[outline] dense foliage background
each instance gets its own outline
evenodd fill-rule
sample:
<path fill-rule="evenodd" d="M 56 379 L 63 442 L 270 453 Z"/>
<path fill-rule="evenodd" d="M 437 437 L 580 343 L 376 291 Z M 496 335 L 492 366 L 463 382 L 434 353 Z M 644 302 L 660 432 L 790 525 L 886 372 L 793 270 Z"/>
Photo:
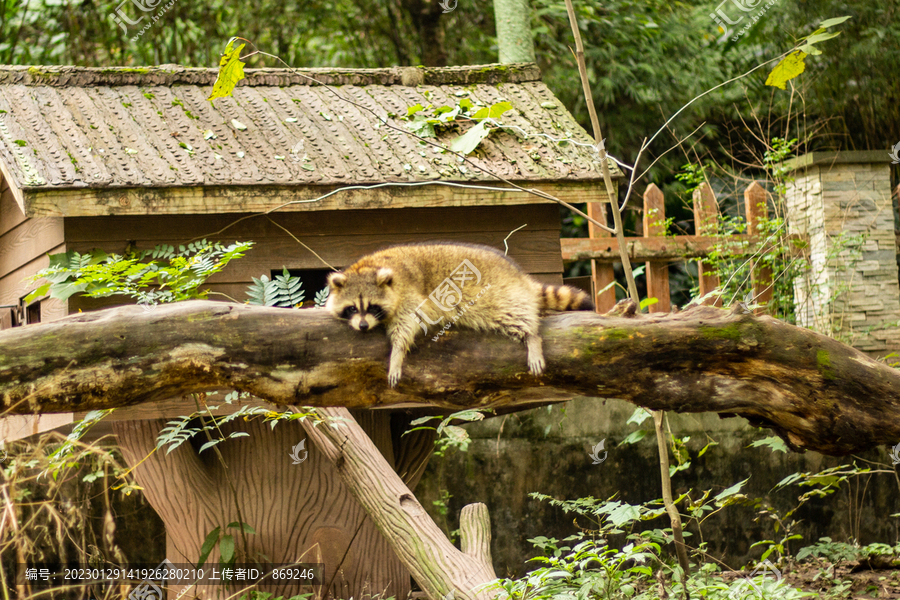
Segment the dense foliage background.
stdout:
<path fill-rule="evenodd" d="M 811 33 L 823 19 L 846 15 L 853 17 L 841 26 L 842 36 L 822 44 L 823 55 L 810 57 L 806 71 L 786 92 L 763 86 L 769 68 L 721 88 L 695 102 L 655 142 L 641 160 L 644 166 L 677 144 L 656 165 L 636 191 L 653 181 L 667 194 L 667 215 L 674 217 L 673 233 L 692 233 L 689 204 L 690 181 L 675 179 L 686 163 L 706 166 L 706 174 L 726 199 L 762 173 L 763 156 L 777 138 L 798 140 L 794 151 L 889 148 L 900 141 L 900 90 L 895 71 L 900 62 L 900 5 L 899 1 L 777 0 L 737 43 L 726 39 L 710 15 L 719 7 L 733 16 L 737 11 L 729 2 L 641 0 L 578 0 L 576 4 L 585 40 L 587 62 L 609 151 L 627 163 L 633 162 L 643 138 L 652 135 L 670 115 L 699 94 L 791 48 L 797 39 Z M 252 3 L 217 0 L 177 0 L 148 31 L 136 38 L 142 24 L 125 27 L 114 20 L 117 8 L 132 20 L 143 13 L 135 5 L 166 7 L 162 0 L 125 0 L 119 3 L 94 0 L 4 0 L 0 17 L 0 62 L 12 64 L 71 64 L 89 66 L 177 64 L 213 67 L 230 36 L 240 35 L 293 66 L 381 67 L 395 65 L 451 65 L 491 63 L 497 60 L 493 2 L 462 0 L 447 14 L 437 0 L 260 0 Z M 532 0 L 532 22 L 538 59 L 547 83 L 587 129 L 589 123 L 577 76 L 565 6 L 560 0 Z M 567 235 L 586 235 L 585 223 L 564 213 Z M 626 216 L 626 228 L 634 232 L 640 221 L 635 200 Z M 274 59 L 258 56 L 248 66 L 281 66 Z M 697 132 L 681 145 L 676 143 L 697 128 Z"/>

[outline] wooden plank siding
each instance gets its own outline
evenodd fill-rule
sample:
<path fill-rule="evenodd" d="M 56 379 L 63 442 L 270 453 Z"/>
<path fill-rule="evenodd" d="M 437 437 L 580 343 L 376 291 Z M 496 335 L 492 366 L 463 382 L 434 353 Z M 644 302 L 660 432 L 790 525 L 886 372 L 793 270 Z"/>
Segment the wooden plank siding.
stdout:
<path fill-rule="evenodd" d="M 49 260 L 47 254 L 43 254 L 28 262 L 0 279 L 0 305 L 13 305 L 18 304 L 20 299 L 35 287 L 33 284 L 27 284 L 26 279 L 49 265 Z M 69 314 L 66 302 L 47 298 L 41 301 L 41 312 L 42 322 L 49 321 L 60 318 Z M 50 249 L 47 253 L 56 253 L 65 252 L 67 247 L 63 244 Z"/>
<path fill-rule="evenodd" d="M 0 305 L 19 305 L 20 299 L 32 288 L 25 279 L 48 265 L 47 252 L 64 252 L 63 218 L 26 218 L 5 180 L 0 176 Z M 50 320 L 64 316 L 67 309 L 65 303 L 55 300 L 46 300 L 41 303 L 41 320 Z M 11 308 L 0 309 L 0 329 L 6 329 L 13 325 Z"/>
<path fill-rule="evenodd" d="M 558 207 L 552 204 L 493 207 L 379 209 L 298 213 L 273 213 L 267 216 L 249 213 L 233 214 L 86 217 L 65 219 L 66 240 L 74 243 L 83 242 L 105 243 L 133 239 L 135 232 L 140 232 L 140 238 L 158 243 L 162 240 L 175 238 L 184 241 L 196 238 L 214 239 L 218 231 L 235 224 L 217 237 L 223 240 L 236 240 L 235 227 L 240 227 L 239 234 L 255 240 L 273 236 L 285 236 L 284 232 L 270 222 L 269 218 L 290 229 L 296 235 L 301 232 L 311 235 L 353 235 L 375 231 L 386 236 L 399 233 L 435 234 L 511 230 L 527 224 L 522 231 L 545 230 L 560 230 Z M 509 239 L 516 239 L 518 232 Z"/>
<path fill-rule="evenodd" d="M 24 280 L 49 264 L 46 253 L 64 251 L 63 218 L 34 219 L 26 218 L 12 194 L 4 179 L 0 177 L 0 305 L 18 305 L 20 298 L 30 290 L 29 285 Z M 58 318 L 66 314 L 65 304 L 55 300 L 43 302 L 41 307 L 42 317 Z M 12 326 L 10 309 L 2 309 L 0 317 L 0 330 Z"/>
<path fill-rule="evenodd" d="M 211 283 L 250 282 L 253 277 L 284 266 L 290 269 L 325 269 L 330 268 L 272 222 L 269 218 L 288 230 L 328 263 L 337 268 L 346 267 L 361 256 L 392 244 L 445 240 L 489 245 L 502 249 L 504 238 L 508 237 L 509 254 L 529 273 L 562 274 L 563 266 L 560 253 L 558 209 L 552 205 L 531 205 L 518 207 L 495 207 L 432 209 L 372 210 L 256 216 L 237 222 L 243 215 L 189 216 L 158 217 L 149 220 L 144 217 L 65 218 L 65 238 L 70 249 L 84 251 L 96 247 L 121 253 L 131 240 L 139 248 L 150 248 L 160 243 L 180 244 L 195 238 L 218 239 L 222 241 L 249 240 L 257 243 L 242 260 L 236 261 L 225 271 L 211 279 Z M 524 225 L 528 225 L 510 236 L 510 232 Z"/>
<path fill-rule="evenodd" d="M 25 215 L 14 198 L 12 191 L 4 179 L 0 176 L 0 235 L 2 235 L 25 220 Z"/>
<path fill-rule="evenodd" d="M 63 235 L 63 224 L 61 218 L 31 218 L 23 221 L 0 236 L 0 278 L 18 269 L 21 265 L 41 256 L 64 242 Z"/>
<path fill-rule="evenodd" d="M 508 236 L 509 255 L 526 271 L 543 283 L 562 284 L 563 263 L 560 251 L 560 227 L 557 207 L 552 204 L 503 207 L 337 211 L 310 213 L 282 213 L 265 216 L 231 215 L 136 217 L 90 217 L 65 219 L 65 236 L 69 250 L 85 251 L 98 247 L 108 251 L 122 252 L 131 240 L 139 248 L 151 248 L 160 243 L 181 244 L 193 238 L 218 239 L 224 241 L 249 240 L 257 243 L 246 255 L 209 280 L 209 289 L 241 301 L 246 300 L 246 290 L 253 278 L 286 267 L 290 269 L 329 269 L 326 264 L 271 222 L 269 218 L 288 230 L 333 267 L 344 268 L 366 254 L 392 244 L 443 240 L 482 244 L 502 249 L 504 239 Z M 71 298 L 70 310 L 91 310 L 122 303 L 121 299 L 103 299 Z M 319 290 L 305 289 L 309 300 Z M 213 293 L 210 299 L 226 299 Z M 528 225 L 510 236 L 510 231 Z M 226 228 L 220 235 L 209 235 Z"/>

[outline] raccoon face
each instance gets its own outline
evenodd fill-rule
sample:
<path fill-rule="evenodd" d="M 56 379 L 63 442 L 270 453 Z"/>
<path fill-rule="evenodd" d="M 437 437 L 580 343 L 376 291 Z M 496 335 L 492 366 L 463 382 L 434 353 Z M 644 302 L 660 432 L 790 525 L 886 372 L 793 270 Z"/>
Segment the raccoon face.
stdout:
<path fill-rule="evenodd" d="M 390 307 L 394 305 L 396 296 L 392 288 L 393 280 L 393 272 L 387 268 L 361 270 L 356 272 L 330 274 L 328 281 L 331 290 L 325 307 L 335 316 L 347 321 L 352 328 L 364 332 L 374 329 L 390 316 Z"/>

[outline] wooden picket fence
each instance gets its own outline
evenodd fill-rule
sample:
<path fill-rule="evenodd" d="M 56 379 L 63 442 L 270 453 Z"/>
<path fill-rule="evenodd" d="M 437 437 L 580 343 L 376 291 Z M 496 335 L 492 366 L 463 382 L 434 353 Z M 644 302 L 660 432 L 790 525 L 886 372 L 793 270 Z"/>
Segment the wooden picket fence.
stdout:
<path fill-rule="evenodd" d="M 718 231 L 719 206 L 714 192 L 706 182 L 693 192 L 693 208 L 696 236 L 665 236 L 665 196 L 654 183 L 644 192 L 643 237 L 626 237 L 627 250 L 634 269 L 642 262 L 646 263 L 647 297 L 659 299 L 657 303 L 649 307 L 649 312 L 671 312 L 668 267 L 670 263 L 706 257 L 716 245 L 726 240 Z M 607 313 L 616 303 L 614 286 L 597 295 L 597 291 L 608 287 L 614 279 L 613 263 L 621 262 L 617 238 L 589 223 L 589 238 L 561 238 L 563 261 L 570 261 L 590 259 L 592 266 L 592 281 L 597 312 Z M 765 241 L 757 234 L 759 221 L 768 217 L 767 193 L 762 185 L 755 181 L 744 190 L 745 212 L 748 223 L 747 234 L 726 236 L 730 248 L 739 248 L 747 254 L 753 254 Z M 756 302 L 764 306 L 772 297 L 772 271 L 765 266 L 753 270 L 752 279 Z M 719 285 L 718 278 L 709 266 L 699 262 L 699 296 L 705 296 Z M 607 222 L 604 204 L 591 202 L 588 206 L 588 215 L 603 223 Z M 721 305 L 721 297 L 712 297 L 704 303 Z"/>

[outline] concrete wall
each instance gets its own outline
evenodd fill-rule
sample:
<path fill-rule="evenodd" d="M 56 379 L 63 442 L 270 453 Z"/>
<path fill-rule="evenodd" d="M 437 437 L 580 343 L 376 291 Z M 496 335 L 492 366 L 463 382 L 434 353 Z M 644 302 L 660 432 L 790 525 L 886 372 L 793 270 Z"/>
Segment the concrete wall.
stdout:
<path fill-rule="evenodd" d="M 415 494 L 441 525 L 446 521 L 433 504 L 443 488 L 451 494 L 446 522 L 450 531 L 458 528 L 458 513 L 466 503 L 485 502 L 491 514 L 493 559 L 497 575 L 521 574 L 537 566 L 524 562 L 537 553 L 527 539 L 541 536 L 563 538 L 575 532 L 574 516 L 528 497 L 529 492 L 541 492 L 564 500 L 582 497 L 608 498 L 617 493 L 619 499 L 636 504 L 661 497 L 656 442 L 652 434 L 635 445 L 616 447 L 637 426 L 625 423 L 635 408 L 625 401 L 579 398 L 562 405 L 492 418 L 466 427 L 473 439 L 467 453 L 451 452 L 446 459 L 433 458 Z M 765 448 L 747 448 L 751 442 L 771 435 L 768 430 L 755 429 L 739 418 L 721 419 L 715 414 L 669 415 L 671 428 L 680 437 L 690 435 L 691 468 L 672 477 L 676 495 L 692 489 L 694 499 L 711 487 L 713 495 L 744 478 L 751 478 L 744 489 L 750 498 L 762 497 L 783 513 L 796 505 L 796 498 L 807 489 L 794 486 L 774 493 L 771 489 L 793 471 L 815 471 L 853 461 L 851 457 L 836 459 L 813 453 L 785 454 Z M 858 537 L 864 544 L 876 541 L 894 542 L 899 538 L 898 520 L 887 517 L 900 511 L 900 494 L 895 476 L 882 474 L 858 480 L 830 497 L 807 504 L 794 518 L 803 521 L 796 530 L 805 536 L 802 543 L 793 542 L 794 551 L 827 535 L 838 541 Z M 760 557 L 761 548 L 750 549 L 752 543 L 775 536 L 769 519 L 754 520 L 758 511 L 751 506 L 732 506 L 708 519 L 702 527 L 702 539 L 709 542 L 708 552 L 732 566 L 742 566 L 748 557 Z M 607 460 L 596 466 L 588 456 L 592 446 L 606 438 Z M 887 451 L 880 450 L 863 457 L 891 465 Z M 690 524 L 688 543 L 696 545 L 701 539 L 697 526 Z M 710 437 L 718 443 L 701 458 L 695 457 Z M 669 523 L 663 518 L 645 524 L 651 528 L 665 528 Z M 592 525 L 579 516 L 577 525 L 588 528 Z M 651 419 L 642 426 L 653 429 Z"/>

